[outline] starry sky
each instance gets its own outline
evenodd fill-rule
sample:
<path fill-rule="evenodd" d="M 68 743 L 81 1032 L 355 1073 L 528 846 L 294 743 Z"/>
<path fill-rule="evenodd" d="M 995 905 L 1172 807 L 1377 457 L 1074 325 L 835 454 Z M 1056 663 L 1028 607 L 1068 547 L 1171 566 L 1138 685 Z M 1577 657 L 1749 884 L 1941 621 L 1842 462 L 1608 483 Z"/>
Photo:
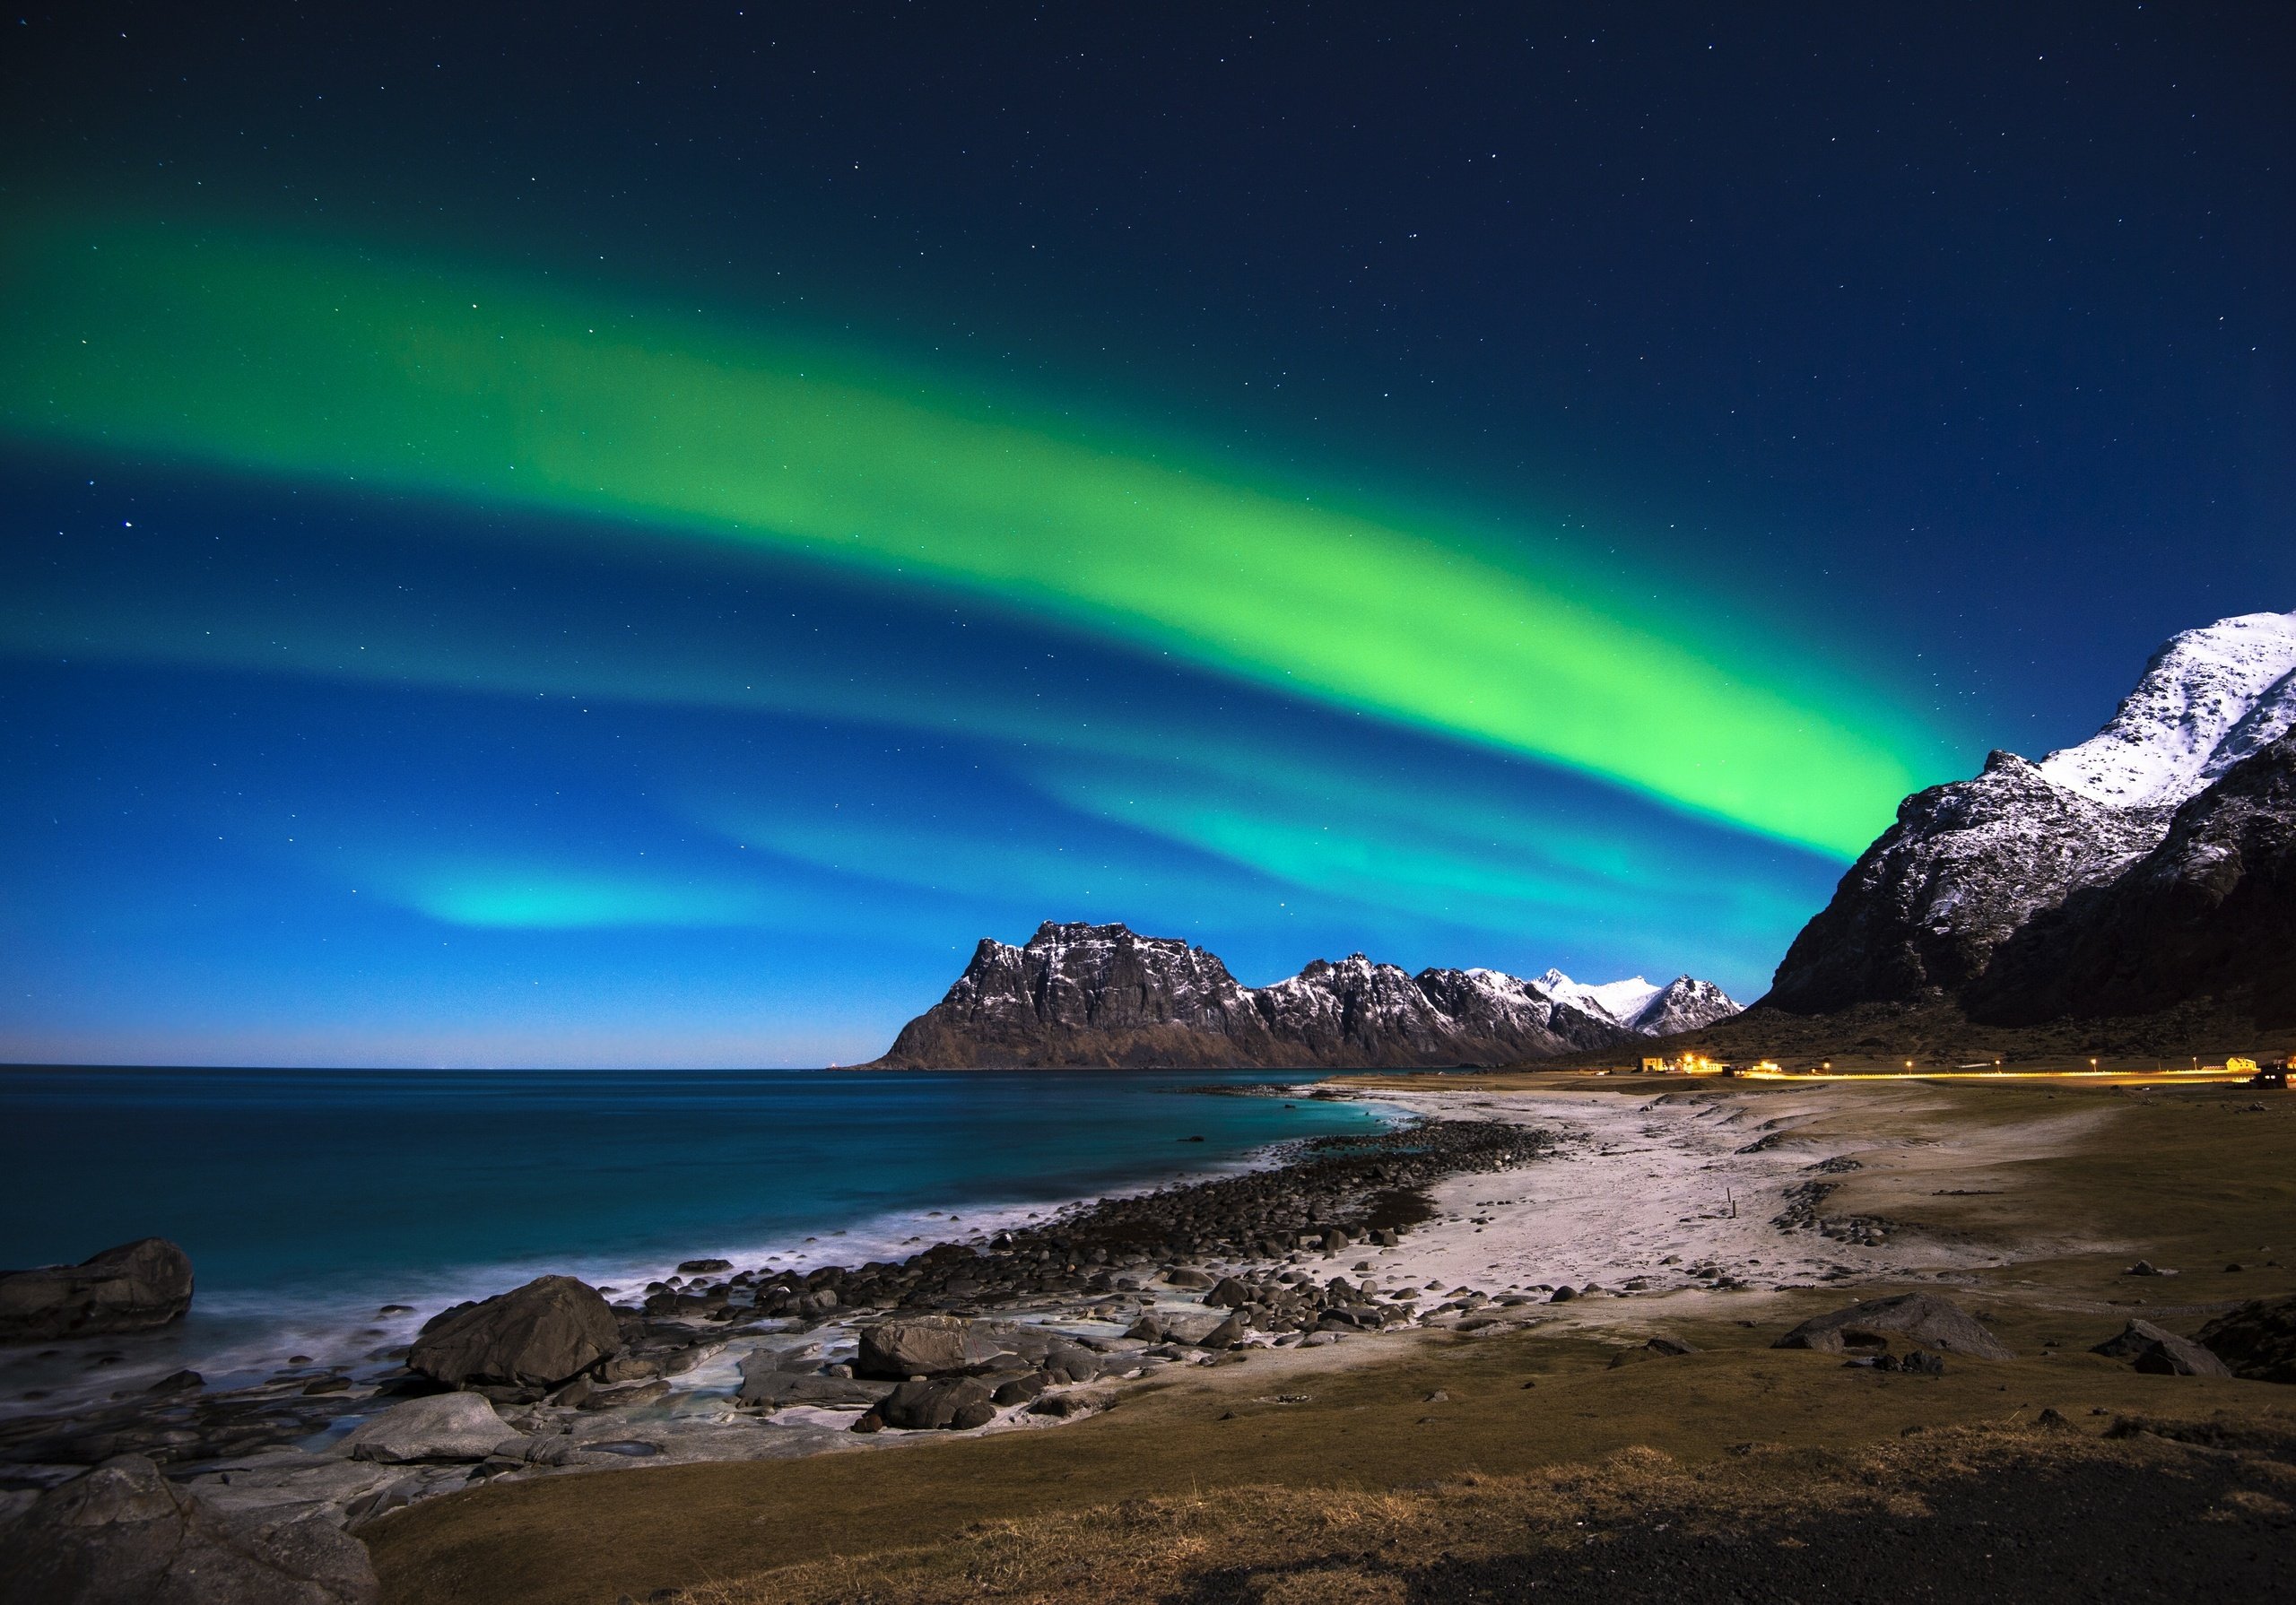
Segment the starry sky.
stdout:
<path fill-rule="evenodd" d="M 2277 7 L 2106 4 L 1849 15 L 1851 8 L 1001 6 L 207 8 L 79 4 L 8 18 L 0 177 L 0 1058 L 104 1063 L 804 1064 L 868 1058 L 944 988 L 982 934 L 1019 941 L 1043 917 L 1113 920 L 1206 944 L 1253 985 L 1358 949 L 1396 962 L 1710 977 L 1746 999 L 1906 791 L 2089 734 L 2165 634 L 2230 613 L 2296 604 L 2292 37 Z"/>

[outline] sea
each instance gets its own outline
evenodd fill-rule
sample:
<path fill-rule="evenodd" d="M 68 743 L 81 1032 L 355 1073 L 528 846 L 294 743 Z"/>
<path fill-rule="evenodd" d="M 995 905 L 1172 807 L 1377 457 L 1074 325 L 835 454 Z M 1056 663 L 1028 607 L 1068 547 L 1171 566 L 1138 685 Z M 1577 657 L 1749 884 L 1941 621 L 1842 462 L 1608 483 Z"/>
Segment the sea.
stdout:
<path fill-rule="evenodd" d="M 1381 1128 L 1396 1112 L 1360 1102 L 1204 1090 L 1267 1084 L 1267 1072 L 1046 1071 L 216 1070 L 0 1067 L 0 1267 L 66 1263 L 147 1235 L 172 1238 L 191 1255 L 197 1287 L 191 1314 L 160 1333 L 0 1349 L 0 1414 L 50 1410 L 126 1392 L 180 1368 L 199 1371 L 210 1387 L 244 1385 L 293 1368 L 379 1369 L 438 1309 L 559 1271 L 629 1294 L 689 1258 L 724 1257 L 743 1268 L 854 1264 L 1047 1217 L 1076 1202 L 1267 1163 L 1289 1141 Z"/>

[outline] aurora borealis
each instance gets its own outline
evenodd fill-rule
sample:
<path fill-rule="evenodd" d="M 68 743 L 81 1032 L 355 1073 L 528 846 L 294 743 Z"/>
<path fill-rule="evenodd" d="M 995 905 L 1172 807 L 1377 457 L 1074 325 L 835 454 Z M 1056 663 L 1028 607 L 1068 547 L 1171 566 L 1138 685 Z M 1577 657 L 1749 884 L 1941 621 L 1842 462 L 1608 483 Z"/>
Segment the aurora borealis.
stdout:
<path fill-rule="evenodd" d="M 2166 499 L 2230 438 L 2273 439 L 2270 386 L 2245 424 L 2161 408 L 2258 354 L 2199 349 L 2135 245 L 2074 322 L 2126 330 L 2149 391 L 2031 393 L 2022 352 L 1955 325 L 1966 290 L 1799 225 L 1845 202 L 1766 198 L 1770 243 L 1662 240 L 1645 201 L 1552 195 L 1535 225 L 1474 188 L 1504 147 L 1561 174 L 1612 159 L 1537 110 L 1381 112 L 1403 160 L 1458 170 L 1431 187 L 1366 156 L 1345 206 L 1220 201 L 1194 145 L 1159 143 L 1088 96 L 1043 104 L 1025 133 L 936 90 L 890 121 L 851 68 L 866 27 L 726 13 L 639 39 L 570 30 L 550 73 L 507 86 L 429 38 L 101 43 L 94 30 L 42 22 L 53 85 L 22 103 L 0 217 L 0 468 L 9 490 L 0 592 L 0 731 L 8 743 L 4 1033 L 17 1056 L 193 1062 L 799 1063 L 864 1057 L 936 994 L 975 938 L 1083 916 L 1191 937 L 1255 982 L 1357 948 L 1401 962 L 1709 976 L 1745 996 L 1906 791 L 1971 770 L 1990 743 L 2032 750 L 2086 733 L 2162 625 L 2267 602 L 2296 567 L 2244 501 L 2187 520 L 2179 575 L 2141 579 L 2089 499 L 2141 472 L 2097 405 L 2149 418 Z M 607 124 L 711 130 L 689 155 L 568 134 L 567 83 L 591 82 Z M 1112 187 L 1026 178 L 1024 162 L 952 178 L 976 148 L 1101 151 Z M 2248 268 L 2284 246 L 2241 245 L 2217 314 L 2277 351 Z M 1371 265 L 1424 235 L 1448 241 L 1413 290 L 1370 284 Z M 1739 181 L 1673 145 L 1683 218 Z M 1277 142 L 1263 160 L 1331 199 L 1326 156 Z M 1683 42 L 1657 21 L 1588 56 L 1615 66 Z M 213 100 L 132 100 L 163 56 Z M 1198 185 L 1167 211 L 1115 178 L 1141 169 Z M 939 32 L 874 59 L 898 76 L 952 47 Z M 1562 35 L 1509 45 L 1525 73 L 1555 73 Z M 745 72 L 756 94 L 696 101 L 693 75 Z M 2189 181 L 2166 175 L 2121 208 L 2184 208 Z M 1828 125 L 1833 91 L 1765 65 Z M 986 52 L 1022 80 L 1038 48 L 1014 36 Z M 1721 259 L 1740 291 L 1686 322 Z M 1283 298 L 1226 265 L 1282 262 Z M 1228 61 L 1166 38 L 1208 83 Z M 1789 373 L 1857 369 L 1806 396 Z M 2001 304 L 2051 294 L 2046 266 Z M 2246 485 L 2285 472 L 2258 446 Z"/>
<path fill-rule="evenodd" d="M 794 551 L 967 590 L 1247 678 L 1554 761 L 1727 822 L 1841 855 L 1860 849 L 1928 757 L 1914 723 L 1824 696 L 1813 672 L 1751 656 L 1720 664 L 1670 617 L 1562 586 L 1466 543 L 1174 464 L 1170 450 L 1079 437 L 1055 422 L 859 374 L 831 354 L 776 349 L 468 272 L 383 266 L 291 245 L 97 227 L 36 233 L 13 282 L 9 383 L 28 429 L 253 470 L 582 514 Z"/>

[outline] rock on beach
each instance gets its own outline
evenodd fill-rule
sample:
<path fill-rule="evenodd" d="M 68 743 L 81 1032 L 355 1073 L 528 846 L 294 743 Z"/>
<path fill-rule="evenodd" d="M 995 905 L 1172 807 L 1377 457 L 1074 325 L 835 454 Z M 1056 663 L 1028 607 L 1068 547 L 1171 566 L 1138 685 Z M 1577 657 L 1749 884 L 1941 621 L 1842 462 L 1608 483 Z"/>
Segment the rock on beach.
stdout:
<path fill-rule="evenodd" d="M 2234 1373 L 2208 1348 L 2140 1319 L 2131 1319 L 2122 1332 L 2094 1347 L 2092 1352 L 2114 1358 L 2133 1358 L 2135 1369 L 2146 1374 L 2229 1377 Z"/>
<path fill-rule="evenodd" d="M 743 1380 L 736 1397 L 741 1403 L 767 1405 L 775 1408 L 790 1404 L 806 1404 L 831 1408 L 845 1406 L 865 1407 L 875 1404 L 893 1390 L 887 1381 L 817 1374 L 782 1368 L 781 1357 L 762 1349 L 744 1357 L 739 1366 Z"/>
<path fill-rule="evenodd" d="M 990 1388 L 975 1377 L 955 1376 L 902 1383 L 876 1405 L 874 1411 L 887 1426 L 909 1430 L 946 1429 L 972 1429 L 994 1420 L 996 1409 Z"/>
<path fill-rule="evenodd" d="M 406 1360 L 408 1369 L 453 1386 L 491 1384 L 552 1389 L 623 1349 L 623 1340 L 612 1308 L 596 1289 L 570 1276 L 544 1276 L 506 1294 L 446 1310 L 424 1325 Z"/>
<path fill-rule="evenodd" d="M 163 1238 L 149 1237 L 100 1252 L 75 1266 L 53 1266 L 0 1273 L 0 1341 L 27 1342 L 144 1331 L 165 1325 L 185 1314 L 193 1301 L 194 1281 L 190 1259 L 178 1245 Z"/>
<path fill-rule="evenodd" d="M 410 1400 L 388 1409 L 352 1431 L 337 1447 L 352 1459 L 394 1463 L 422 1461 L 482 1461 L 506 1441 L 520 1437 L 502 1420 L 488 1400 L 473 1392 L 452 1392 Z"/>
<path fill-rule="evenodd" d="M 1968 1357 L 1996 1360 L 2013 1358 L 2014 1354 L 1971 1315 L 1950 1301 L 1933 1294 L 1911 1293 L 1859 1303 L 1803 1323 L 1772 1345 L 1780 1349 L 1804 1349 L 1831 1353 L 1886 1349 L 1889 1338 L 1895 1336 L 1921 1346 Z"/>
<path fill-rule="evenodd" d="M 2254 1300 L 2206 1323 L 2196 1335 L 2196 1340 L 2219 1358 L 2239 1377 L 2285 1384 L 2296 1384 L 2296 1297 L 2274 1302 Z"/>
<path fill-rule="evenodd" d="M 1018 1358 L 1016 1349 L 1000 1340 L 1003 1335 L 978 1323 L 951 1315 L 925 1315 L 884 1321 L 862 1330 L 854 1369 L 857 1376 L 902 1381 L 918 1376 L 931 1377 L 980 1373 Z"/>
<path fill-rule="evenodd" d="M 111 1601 L 223 1602 L 234 1605 L 376 1605 L 381 1592 L 365 1548 L 321 1514 L 300 1514 L 280 1522 L 228 1513 L 170 1483 L 148 1458 L 120 1456 L 40 1496 L 19 1520 L 0 1532 L 0 1584 L 10 1605 L 108 1605 Z"/>

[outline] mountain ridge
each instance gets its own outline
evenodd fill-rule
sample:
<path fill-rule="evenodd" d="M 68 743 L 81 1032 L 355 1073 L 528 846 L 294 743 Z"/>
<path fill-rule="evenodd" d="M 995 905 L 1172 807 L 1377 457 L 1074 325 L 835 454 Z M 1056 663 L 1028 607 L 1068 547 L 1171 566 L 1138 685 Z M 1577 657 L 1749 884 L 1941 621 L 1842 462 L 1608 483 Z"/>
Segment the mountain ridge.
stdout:
<path fill-rule="evenodd" d="M 1597 1004 L 1554 996 L 1538 983 L 1492 969 L 1426 968 L 1415 975 L 1357 953 L 1337 961 L 1314 959 L 1295 975 L 1258 988 L 1242 986 L 1215 955 L 1178 939 L 1141 936 L 1123 925 L 1045 922 L 1022 947 L 983 937 L 963 973 L 935 1007 L 907 1023 L 874 1068 L 1091 1068 L 1155 1065 L 1185 1068 L 1361 1068 L 1431 1064 L 1493 1063 L 1622 1045 L 1649 1034 Z M 1637 988 L 1634 1019 L 1710 1020 L 1738 1007 L 1712 984 L 1683 976 L 1662 988 L 1640 980 L 1610 985 Z"/>
<path fill-rule="evenodd" d="M 2151 655 L 2136 685 L 2092 738 L 2032 760 L 1996 750 L 1977 776 L 1912 794 L 1788 948 L 1768 993 L 1708 1042 L 1807 1036 L 1800 1021 L 1834 1018 L 1876 1043 L 1952 1037 L 1956 1018 L 1972 1033 L 2106 1020 L 2115 1039 L 2159 1046 L 2158 1022 L 2172 1016 L 2215 1032 L 2296 1024 L 2296 612 L 2240 614 L 2173 636 Z"/>

